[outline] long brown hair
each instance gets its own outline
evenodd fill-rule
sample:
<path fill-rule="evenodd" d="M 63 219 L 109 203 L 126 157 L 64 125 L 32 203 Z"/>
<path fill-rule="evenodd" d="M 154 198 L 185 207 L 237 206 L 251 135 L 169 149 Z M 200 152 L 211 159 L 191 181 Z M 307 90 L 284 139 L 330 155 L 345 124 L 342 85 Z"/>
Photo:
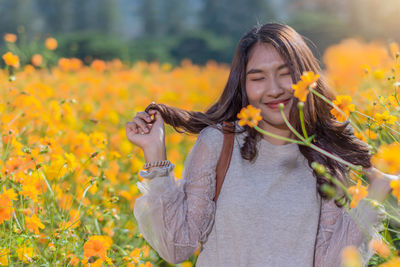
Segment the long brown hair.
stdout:
<path fill-rule="evenodd" d="M 166 123 L 172 126 L 178 133 L 187 132 L 197 134 L 205 127 L 211 126 L 217 129 L 216 124 L 226 121 L 232 122 L 237 120 L 237 115 L 241 109 L 249 104 L 245 87 L 246 76 L 245 72 L 249 53 L 254 44 L 258 42 L 269 43 L 274 46 L 289 66 L 293 82 L 298 82 L 303 71 L 311 71 L 321 75 L 314 90 L 331 100 L 334 96 L 321 74 L 321 68 L 301 35 L 288 25 L 276 23 L 270 23 L 254 27 L 240 39 L 234 55 L 228 80 L 218 101 L 209 108 L 205 113 L 185 110 L 163 104 L 150 104 L 145 111 L 152 109 L 158 110 Z M 325 102 L 310 92 L 304 107 L 304 117 L 307 134 L 316 136 L 312 143 L 321 148 L 330 152 L 355 165 L 360 165 L 367 168 L 371 166 L 368 146 L 355 137 L 348 122 L 340 123 L 336 121 L 330 112 L 331 107 Z M 348 170 L 346 166 L 306 146 L 299 145 L 300 151 L 308 161 L 311 168 L 312 162 L 317 162 L 326 166 L 328 172 L 335 176 L 348 186 Z M 258 152 L 256 146 L 262 135 L 251 127 L 245 126 L 242 131 L 234 131 L 238 133 L 247 132 L 244 144 L 240 149 L 242 158 L 251 161 L 255 160 Z M 299 99 L 295 98 L 290 113 L 289 120 L 300 133 L 301 129 L 297 104 Z M 314 175 L 317 179 L 317 188 L 321 196 L 327 198 L 328 196 L 321 190 L 321 186 L 326 183 L 334 185 L 313 171 Z M 339 206 L 343 204 L 336 202 Z"/>

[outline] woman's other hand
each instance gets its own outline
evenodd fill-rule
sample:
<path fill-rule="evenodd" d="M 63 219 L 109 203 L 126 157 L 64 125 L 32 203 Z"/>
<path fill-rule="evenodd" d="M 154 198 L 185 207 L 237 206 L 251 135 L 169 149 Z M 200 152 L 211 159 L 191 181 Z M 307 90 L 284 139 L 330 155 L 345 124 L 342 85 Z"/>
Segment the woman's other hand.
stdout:
<path fill-rule="evenodd" d="M 166 160 L 165 135 L 165 130 L 164 121 L 160 113 L 156 110 L 150 110 L 148 113 L 143 111 L 137 113 L 135 117 L 131 121 L 126 123 L 126 134 L 129 141 L 138 146 L 144 151 L 146 162 L 162 160 Z M 152 118 L 154 115 L 154 119 Z"/>

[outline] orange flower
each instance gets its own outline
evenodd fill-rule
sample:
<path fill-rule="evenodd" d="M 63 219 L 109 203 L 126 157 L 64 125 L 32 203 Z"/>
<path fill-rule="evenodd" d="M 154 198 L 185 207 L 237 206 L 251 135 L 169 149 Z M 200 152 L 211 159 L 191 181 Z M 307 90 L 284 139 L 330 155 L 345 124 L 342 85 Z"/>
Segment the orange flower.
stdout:
<path fill-rule="evenodd" d="M 46 228 L 45 227 L 41 222 L 39 218 L 34 213 L 32 217 L 25 217 L 25 220 L 26 226 L 30 232 L 34 232 L 35 234 L 39 234 L 39 228 L 42 229 Z"/>
<path fill-rule="evenodd" d="M 388 111 L 384 111 L 382 114 L 378 113 L 377 112 L 374 116 L 376 124 L 380 125 L 387 124 L 393 125 L 397 120 L 396 116 L 390 115 Z"/>
<path fill-rule="evenodd" d="M 99 72 L 103 72 L 106 68 L 106 66 L 105 62 L 101 60 L 95 59 L 91 64 L 91 68 L 92 68 L 97 71 Z"/>
<path fill-rule="evenodd" d="M 351 112 L 355 110 L 355 105 L 353 104 L 349 104 L 352 102 L 352 98 L 350 96 L 346 95 L 338 95 L 335 100 L 331 101 L 344 113 L 345 113 L 346 117 L 343 116 L 342 113 L 335 109 L 336 108 L 331 109 L 331 114 L 335 116 L 335 117 L 338 121 L 343 122 L 346 120 L 350 113 Z"/>
<path fill-rule="evenodd" d="M 42 56 L 40 54 L 37 54 L 33 55 L 31 59 L 32 65 L 36 66 L 37 67 L 41 65 L 42 63 Z"/>
<path fill-rule="evenodd" d="M 240 119 L 238 123 L 240 126 L 249 125 L 247 126 L 253 127 L 257 125 L 258 123 L 262 118 L 260 114 L 261 110 L 256 108 L 251 105 L 249 105 L 246 107 L 241 109 L 240 113 L 236 117 Z"/>
<path fill-rule="evenodd" d="M 374 140 L 378 138 L 378 137 L 377 133 L 373 131 L 369 128 L 365 130 L 365 132 L 368 138 L 372 140 Z"/>
<path fill-rule="evenodd" d="M 4 40 L 7 42 L 11 43 L 15 43 L 17 40 L 17 35 L 9 33 L 6 33 L 4 36 Z"/>
<path fill-rule="evenodd" d="M 297 83 L 292 85 L 292 89 L 296 92 L 294 92 L 294 96 L 298 98 L 300 101 L 305 102 L 308 94 L 309 92 L 309 87 L 314 88 L 316 85 L 316 83 L 320 76 L 311 71 L 307 71 L 309 72 L 303 72 L 303 75 L 301 75 L 300 79 Z"/>
<path fill-rule="evenodd" d="M 3 59 L 7 65 L 12 66 L 16 68 L 18 68 L 20 66 L 19 62 L 19 58 L 18 56 L 11 53 L 12 52 L 8 52 L 2 56 Z"/>
<path fill-rule="evenodd" d="M 107 252 L 107 250 L 111 247 L 112 243 L 112 239 L 108 236 L 91 236 L 88 241 L 84 244 L 84 256 L 88 258 L 92 257 L 92 256 L 96 257 L 96 256 L 102 259 L 105 259 Z"/>
<path fill-rule="evenodd" d="M 367 142 L 366 137 L 365 139 L 364 135 L 357 131 L 355 131 L 354 134 L 355 137 L 364 142 Z"/>
<path fill-rule="evenodd" d="M 80 261 L 78 257 L 71 253 L 66 256 L 68 257 L 66 258 L 71 259 L 69 263 L 70 265 L 74 266 L 78 265 Z"/>
<path fill-rule="evenodd" d="M 139 263 L 140 259 L 140 250 L 139 248 L 135 248 L 129 255 L 133 262 L 135 263 Z"/>
<path fill-rule="evenodd" d="M 140 263 L 138 267 L 152 267 L 152 263 L 148 261 L 144 262 L 146 263 Z M 183 262 L 182 265 L 182 267 L 190 267 L 192 266 L 191 262 L 187 261 L 188 262 Z"/>
<path fill-rule="evenodd" d="M 12 202 L 3 194 L 1 194 L 0 197 L 0 224 L 7 220 L 10 220 L 12 211 L 13 211 L 12 206 Z"/>
<path fill-rule="evenodd" d="M 361 257 L 356 247 L 354 246 L 348 246 L 344 248 L 341 255 L 343 264 L 343 267 L 361 267 L 362 265 Z"/>
<path fill-rule="evenodd" d="M 45 40 L 45 45 L 47 49 L 51 50 L 55 50 L 57 48 L 58 44 L 56 39 L 52 37 L 50 37 Z"/>
<path fill-rule="evenodd" d="M 386 243 L 381 240 L 374 238 L 373 237 L 369 243 L 370 248 L 376 252 L 376 253 L 384 258 L 388 258 L 390 256 L 391 252 L 390 248 Z"/>
<path fill-rule="evenodd" d="M 400 202 L 400 181 L 398 180 L 393 180 L 390 182 L 390 186 L 393 190 L 392 191 L 392 195 L 396 197 L 397 197 L 399 204 Z"/>
<path fill-rule="evenodd" d="M 355 208 L 360 200 L 367 196 L 368 194 L 367 188 L 361 185 L 361 181 L 359 178 L 356 186 L 351 186 L 348 190 L 349 192 L 352 196 L 352 200 L 350 204 L 351 209 L 352 208 Z"/>

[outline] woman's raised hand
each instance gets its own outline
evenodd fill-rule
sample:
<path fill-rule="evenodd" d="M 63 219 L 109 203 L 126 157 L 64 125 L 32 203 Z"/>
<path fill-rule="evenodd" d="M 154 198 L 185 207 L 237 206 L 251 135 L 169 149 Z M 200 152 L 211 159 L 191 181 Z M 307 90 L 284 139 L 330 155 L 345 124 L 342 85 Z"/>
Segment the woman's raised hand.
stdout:
<path fill-rule="evenodd" d="M 139 146 L 144 151 L 153 151 L 165 149 L 165 132 L 164 121 L 160 113 L 156 110 L 150 110 L 148 113 L 144 111 L 138 112 L 132 121 L 126 123 L 126 133 L 128 140 L 134 144 Z M 154 116 L 154 119 L 151 117 Z"/>

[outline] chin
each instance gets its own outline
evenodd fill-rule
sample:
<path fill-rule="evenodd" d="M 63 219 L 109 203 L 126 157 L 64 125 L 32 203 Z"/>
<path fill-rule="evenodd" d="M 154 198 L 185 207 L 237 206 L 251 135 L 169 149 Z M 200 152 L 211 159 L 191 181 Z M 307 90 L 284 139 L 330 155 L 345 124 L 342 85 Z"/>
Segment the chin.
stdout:
<path fill-rule="evenodd" d="M 259 126 L 264 125 L 268 127 L 272 127 L 282 129 L 287 129 L 287 126 L 284 120 L 283 120 L 281 116 L 280 118 L 271 118 L 263 119 L 262 121 L 262 125 L 260 122 Z"/>

